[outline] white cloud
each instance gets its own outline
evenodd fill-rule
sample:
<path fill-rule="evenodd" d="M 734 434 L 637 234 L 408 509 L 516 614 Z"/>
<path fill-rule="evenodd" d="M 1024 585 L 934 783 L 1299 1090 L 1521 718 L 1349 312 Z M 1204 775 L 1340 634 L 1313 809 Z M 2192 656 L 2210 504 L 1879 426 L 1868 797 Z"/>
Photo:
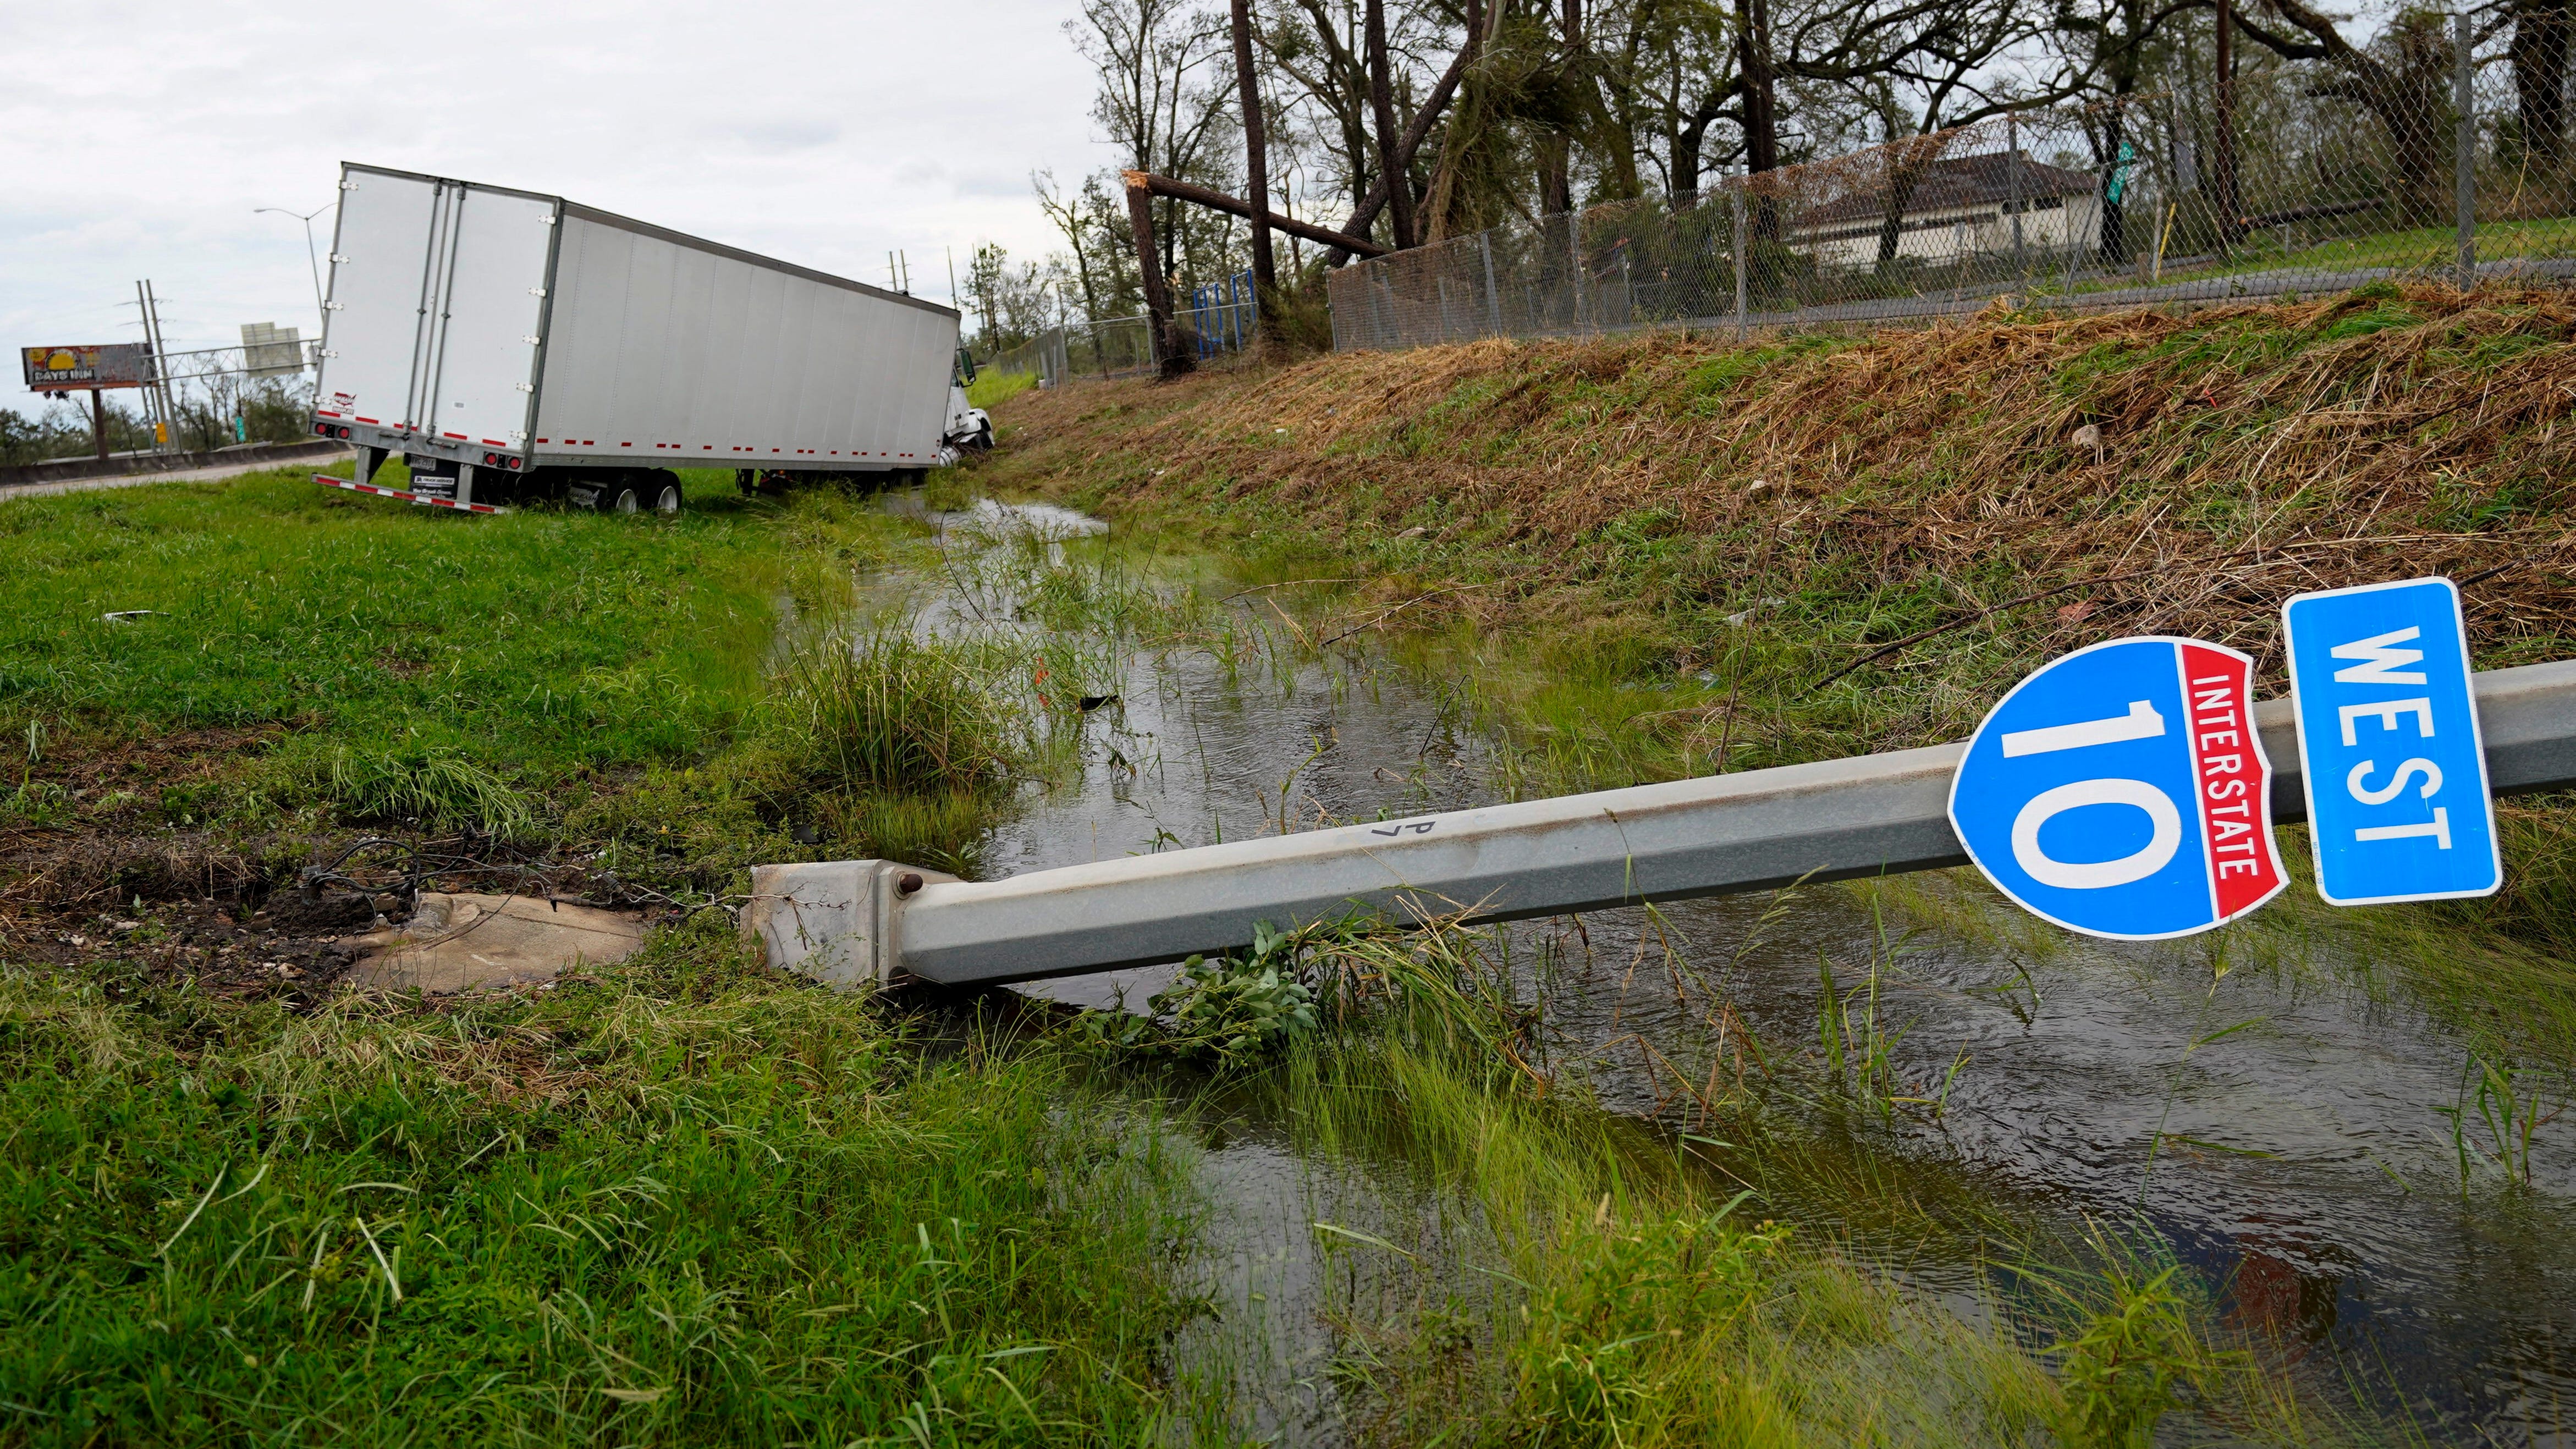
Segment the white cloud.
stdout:
<path fill-rule="evenodd" d="M 1113 159 L 1087 119 L 1092 79 L 1060 29 L 1075 0 L 970 0 L 966 3 L 603 4 L 595 0 L 435 0 L 411 4 L 252 5 L 184 0 L 108 0 L 83 5 L 0 8 L 0 53 L 9 56 L 10 84 L 0 92 L 0 174 L 9 178 L 0 236 L 0 341 L 7 345 L 134 340 L 133 280 L 153 278 L 173 347 L 229 345 L 249 320 L 312 328 L 316 315 L 301 226 L 260 206 L 306 211 L 329 204 L 343 159 L 546 192 L 829 271 L 883 283 L 887 250 L 908 250 L 916 291 L 946 292 L 945 251 L 995 239 L 1024 257 L 1058 245 L 1027 193 L 1032 168 L 1075 177 Z"/>

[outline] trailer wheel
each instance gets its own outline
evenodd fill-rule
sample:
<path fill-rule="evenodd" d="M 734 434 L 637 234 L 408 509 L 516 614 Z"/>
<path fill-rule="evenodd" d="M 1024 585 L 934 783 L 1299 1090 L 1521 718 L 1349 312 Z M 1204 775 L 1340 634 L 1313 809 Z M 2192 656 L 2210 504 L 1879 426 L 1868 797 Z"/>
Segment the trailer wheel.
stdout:
<path fill-rule="evenodd" d="M 597 511 L 604 513 L 632 514 L 638 512 L 641 505 L 637 485 L 623 478 L 600 485 L 594 494 L 591 506 Z"/>
<path fill-rule="evenodd" d="M 667 515 L 676 515 L 684 507 L 684 498 L 680 482 L 675 473 L 665 469 L 656 469 L 646 475 L 645 491 L 655 512 Z"/>

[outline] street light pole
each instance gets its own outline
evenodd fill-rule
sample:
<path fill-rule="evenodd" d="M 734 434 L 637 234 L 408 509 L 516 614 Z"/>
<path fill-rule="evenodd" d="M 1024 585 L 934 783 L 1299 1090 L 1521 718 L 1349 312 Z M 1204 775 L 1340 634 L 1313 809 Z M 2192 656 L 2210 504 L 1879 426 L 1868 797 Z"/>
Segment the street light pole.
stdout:
<path fill-rule="evenodd" d="M 296 218 L 303 223 L 308 247 L 308 262 L 317 308 L 317 327 L 327 321 L 327 309 L 324 301 L 311 225 L 313 219 L 338 204 L 334 202 L 310 213 L 299 214 L 283 208 L 256 208 L 254 214 L 281 214 Z"/>

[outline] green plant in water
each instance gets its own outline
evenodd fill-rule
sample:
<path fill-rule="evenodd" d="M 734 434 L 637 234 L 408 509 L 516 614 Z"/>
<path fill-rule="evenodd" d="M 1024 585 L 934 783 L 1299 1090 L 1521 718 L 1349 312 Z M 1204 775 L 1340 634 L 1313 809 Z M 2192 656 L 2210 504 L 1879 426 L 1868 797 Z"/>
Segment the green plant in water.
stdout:
<path fill-rule="evenodd" d="M 1818 1038 L 1828 1082 L 1882 1120 L 1892 1119 L 1900 1107 L 1925 1108 L 1936 1118 L 1946 1109 L 1947 1097 L 1969 1058 L 1962 1050 L 1937 1083 L 1909 1092 L 1897 1072 L 1896 1050 L 1911 1028 L 1891 1024 L 1882 1014 L 1882 986 L 1900 943 L 1890 940 L 1883 915 L 1874 902 L 1877 934 L 1866 981 L 1845 991 L 1839 988 L 1830 958 L 1819 949 Z"/>
<path fill-rule="evenodd" d="M 1615 1222 L 1606 1197 L 1588 1229 L 1570 1228 L 1561 1270 L 1527 1303 L 1528 1331 L 1520 1346 L 1519 1412 L 1540 1441 L 1621 1446 L 1641 1441 L 1639 1420 L 1662 1413 L 1677 1389 L 1665 1375 L 1696 1372 L 1703 1366 L 1672 1348 L 1676 1339 L 1701 1347 L 1738 1329 L 1773 1277 L 1774 1257 L 1791 1230 L 1769 1224 L 1748 1232 L 1724 1221 L 1743 1196 L 1713 1214 L 1653 1218 L 1633 1224 Z"/>
<path fill-rule="evenodd" d="M 1189 956 L 1173 984 L 1149 999 L 1148 1006 L 1168 1027 L 1121 1012 L 1092 1013 L 1084 1018 L 1086 1030 L 1097 1041 L 1125 1049 L 1212 1058 L 1222 1065 L 1248 1064 L 1275 1056 L 1293 1042 L 1314 1037 L 1320 1026 L 1314 993 L 1298 976 L 1299 935 L 1276 931 L 1267 921 L 1256 922 L 1253 947 L 1246 958 Z"/>
<path fill-rule="evenodd" d="M 2187 1380 L 2201 1353 L 2173 1281 L 2181 1266 L 2173 1263 L 2146 1277 L 2131 1263 L 2114 1261 L 2098 1283 L 2104 1300 L 2074 1334 L 2047 1350 L 2059 1359 L 2067 1410 L 2060 1434 L 2065 1443 L 2085 1449 L 2124 1449 L 2152 1444 L 2156 1423 L 2177 1403 L 2175 1385 Z M 2072 1300 L 2072 1292 L 2052 1283 L 2051 1289 Z"/>
<path fill-rule="evenodd" d="M 2463 1197 L 2468 1193 L 2474 1168 L 2482 1161 L 2492 1164 L 2509 1182 L 2528 1188 L 2532 1181 L 2532 1139 L 2536 1129 L 2564 1111 L 2564 1103 L 2543 1113 L 2540 1091 L 2536 1085 L 2525 1090 L 2521 1084 L 2526 1075 L 2508 1066 L 2501 1067 L 2472 1051 L 2465 1061 L 2459 1097 L 2452 1106 L 2435 1110 L 2449 1119 Z M 2486 1143 L 2475 1142 L 2470 1125 L 2473 1119 L 2486 1132 Z"/>

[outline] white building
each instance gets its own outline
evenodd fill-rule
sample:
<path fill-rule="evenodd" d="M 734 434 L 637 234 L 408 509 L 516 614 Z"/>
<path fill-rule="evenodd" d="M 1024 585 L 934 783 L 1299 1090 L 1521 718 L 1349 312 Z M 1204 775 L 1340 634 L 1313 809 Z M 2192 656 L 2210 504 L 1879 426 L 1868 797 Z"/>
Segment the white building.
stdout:
<path fill-rule="evenodd" d="M 1900 212 L 1897 254 L 1931 266 L 1947 266 L 1978 255 L 2011 257 L 2015 248 L 2014 209 L 2018 197 L 2021 246 L 2026 254 L 2062 256 L 2070 241 L 2088 254 L 2099 246 L 2102 209 L 2098 176 L 2032 161 L 2024 153 L 1999 153 L 1935 160 L 1924 165 Z M 1870 269 L 1878 265 L 1887 200 L 1884 188 L 1853 192 L 1789 218 L 1789 245 L 1812 254 L 1820 270 Z"/>

